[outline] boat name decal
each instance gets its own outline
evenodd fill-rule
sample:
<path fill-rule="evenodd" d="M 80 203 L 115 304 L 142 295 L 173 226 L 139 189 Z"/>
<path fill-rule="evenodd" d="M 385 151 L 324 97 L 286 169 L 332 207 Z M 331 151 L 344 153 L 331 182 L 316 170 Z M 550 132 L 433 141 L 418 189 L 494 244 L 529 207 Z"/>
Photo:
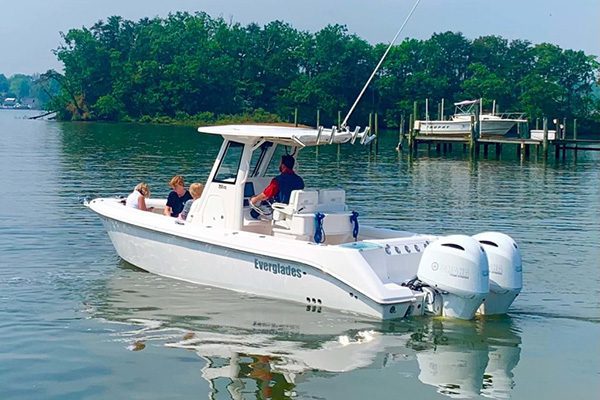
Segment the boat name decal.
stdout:
<path fill-rule="evenodd" d="M 294 277 L 298 278 L 302 278 L 303 272 L 300 268 L 295 268 L 288 264 L 282 264 L 278 262 L 273 262 L 262 260 L 255 258 L 254 261 L 255 269 L 259 269 L 267 272 L 271 272 L 275 275 L 285 275 Z"/>

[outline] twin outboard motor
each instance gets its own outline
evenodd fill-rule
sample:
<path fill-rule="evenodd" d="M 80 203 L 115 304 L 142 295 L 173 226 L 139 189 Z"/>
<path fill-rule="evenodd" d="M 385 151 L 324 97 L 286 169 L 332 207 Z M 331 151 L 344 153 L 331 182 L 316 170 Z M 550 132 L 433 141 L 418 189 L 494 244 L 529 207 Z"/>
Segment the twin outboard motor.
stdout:
<path fill-rule="evenodd" d="M 463 235 L 452 235 L 450 236 L 442 237 L 428 246 L 425 250 L 420 261 L 417 273 L 418 280 L 430 286 L 422 288 L 427 292 L 427 303 L 434 313 L 440 308 L 435 305 L 440 303 L 435 297 L 441 296 L 441 314 L 448 317 L 471 320 L 488 295 L 490 284 L 489 276 L 488 259 L 479 241 L 471 237 Z"/>
<path fill-rule="evenodd" d="M 510 236 L 496 232 L 485 232 L 473 236 L 453 235 L 440 238 L 428 246 L 424 251 L 418 267 L 416 287 L 426 293 L 425 300 L 426 311 L 433 314 L 462 319 L 472 319 L 477 312 L 484 315 L 505 314 L 522 288 L 522 262 L 520 252 L 516 243 Z"/>
<path fill-rule="evenodd" d="M 520 252 L 516 243 L 511 237 L 505 234 L 496 232 L 483 232 L 472 237 L 479 242 L 484 249 L 488 259 L 489 269 L 490 292 L 485 301 L 479 310 L 481 314 L 489 315 L 496 314 L 503 314 L 507 313 L 509 307 L 520 292 L 522 288 L 522 262 Z"/>

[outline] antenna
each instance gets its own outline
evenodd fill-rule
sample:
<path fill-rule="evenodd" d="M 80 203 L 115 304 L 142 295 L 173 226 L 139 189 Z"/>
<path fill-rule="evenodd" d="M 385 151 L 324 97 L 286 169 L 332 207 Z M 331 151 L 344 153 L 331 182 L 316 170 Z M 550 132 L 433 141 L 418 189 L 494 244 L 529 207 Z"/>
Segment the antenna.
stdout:
<path fill-rule="evenodd" d="M 402 31 L 418 5 L 421 0 L 416 0 L 415 4 L 407 16 L 402 25 L 390 43 L 387 49 L 364 86 L 351 108 L 341 124 L 340 128 L 345 128 L 348 121 L 355 108 L 372 80 L 388 54 L 396 40 Z"/>

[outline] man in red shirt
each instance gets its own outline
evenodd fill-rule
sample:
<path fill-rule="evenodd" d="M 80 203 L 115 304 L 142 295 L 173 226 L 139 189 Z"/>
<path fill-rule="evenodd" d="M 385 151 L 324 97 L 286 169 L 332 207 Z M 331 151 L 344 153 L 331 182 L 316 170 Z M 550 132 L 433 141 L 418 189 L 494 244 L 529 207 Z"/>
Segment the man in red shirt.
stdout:
<path fill-rule="evenodd" d="M 255 205 L 259 205 L 262 201 L 273 198 L 275 202 L 284 203 L 289 203 L 290 195 L 293 190 L 299 190 L 304 189 L 304 184 L 303 179 L 294 172 L 293 169 L 295 162 L 294 156 L 288 155 L 284 155 L 282 157 L 279 169 L 281 173 L 273 179 L 263 192 L 251 198 L 250 202 Z"/>

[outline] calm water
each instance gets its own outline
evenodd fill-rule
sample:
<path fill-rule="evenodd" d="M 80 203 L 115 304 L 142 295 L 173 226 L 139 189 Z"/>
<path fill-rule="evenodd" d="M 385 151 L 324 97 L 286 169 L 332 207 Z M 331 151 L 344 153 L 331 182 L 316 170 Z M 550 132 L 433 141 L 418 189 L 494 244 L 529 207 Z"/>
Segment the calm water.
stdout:
<path fill-rule="evenodd" d="M 600 392 L 600 154 L 591 153 L 563 161 L 517 160 L 513 156 L 472 162 L 459 153 L 443 157 L 424 152 L 411 159 L 394 151 L 396 139 L 391 135 L 380 142 L 380 154 L 375 158 L 360 146 L 302 151 L 301 171 L 309 186 L 345 186 L 349 204 L 361 213 L 361 221 L 394 228 L 444 234 L 500 230 L 513 236 L 520 244 L 523 254 L 525 287 L 508 317 L 467 322 L 427 319 L 382 323 L 327 310 L 321 313 L 307 312 L 302 306 L 187 284 L 151 275 L 120 261 L 98 219 L 81 204 L 84 198 L 127 194 L 139 180 L 148 180 L 154 195 L 167 195 L 167 179 L 180 172 L 189 182 L 206 178 L 220 142 L 217 138 L 202 136 L 190 128 L 127 125 L 62 123 L 24 120 L 26 112 L 0 111 L 0 338 L 0 399 L 157 399 L 161 398 L 260 399 L 363 399 L 477 397 L 527 399 L 595 398 Z"/>

